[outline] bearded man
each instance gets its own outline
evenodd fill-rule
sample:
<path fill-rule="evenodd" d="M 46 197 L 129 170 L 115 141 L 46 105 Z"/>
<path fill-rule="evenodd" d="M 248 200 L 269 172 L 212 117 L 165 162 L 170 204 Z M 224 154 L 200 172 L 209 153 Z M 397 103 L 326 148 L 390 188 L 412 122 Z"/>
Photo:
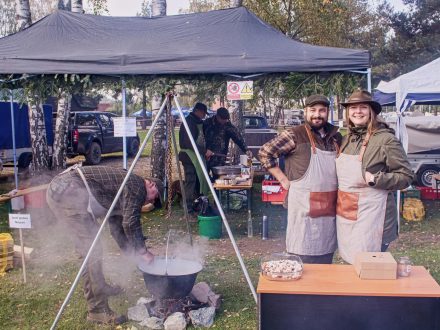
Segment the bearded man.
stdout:
<path fill-rule="evenodd" d="M 263 167 L 269 171 L 280 183 L 284 189 L 289 191 L 284 205 L 288 210 L 288 216 L 286 236 L 286 249 L 288 253 L 299 255 L 305 263 L 331 264 L 337 246 L 335 216 L 336 216 L 337 180 L 335 162 L 342 137 L 337 128 L 328 122 L 329 107 L 330 101 L 323 95 L 310 95 L 305 102 L 305 124 L 287 129 L 270 141 L 263 145 L 259 152 L 259 158 Z M 285 158 L 285 173 L 281 170 L 277 163 L 277 159 L 282 156 Z"/>

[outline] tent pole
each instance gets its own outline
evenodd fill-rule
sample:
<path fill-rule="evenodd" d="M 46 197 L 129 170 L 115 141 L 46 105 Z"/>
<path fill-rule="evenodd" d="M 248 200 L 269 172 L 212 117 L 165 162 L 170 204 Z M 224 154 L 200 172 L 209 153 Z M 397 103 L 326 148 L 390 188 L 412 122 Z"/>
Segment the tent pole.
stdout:
<path fill-rule="evenodd" d="M 126 123 L 126 84 L 124 79 L 122 79 L 122 114 L 124 121 L 124 125 L 123 144 L 123 168 L 127 170 L 127 141 L 125 129 Z"/>
<path fill-rule="evenodd" d="M 113 211 L 126 184 L 141 154 L 153 132 L 154 128 L 162 114 L 166 104 L 166 99 L 165 99 L 159 111 L 142 144 L 139 149 L 137 154 L 132 163 L 108 211 L 89 249 L 87 254 L 84 259 L 74 281 L 71 286 L 69 291 L 62 305 L 59 310 L 57 315 L 50 329 L 56 329 L 57 324 L 75 289 L 78 283 L 88 261 L 90 257 L 92 251 L 96 245 L 101 234 L 110 216 Z"/>
<path fill-rule="evenodd" d="M 14 173 L 15 189 L 18 189 L 18 174 L 16 148 L 15 128 L 15 124 L 13 106 L 13 90 L 10 90 L 10 102 L 11 122 L 12 135 L 13 149 L 13 153 Z"/>
<path fill-rule="evenodd" d="M 371 76 L 372 72 L 371 68 L 368 68 L 367 71 L 367 85 L 368 83 L 367 88 L 369 93 L 370 92 L 371 94 L 372 89 Z"/>
<path fill-rule="evenodd" d="M 213 186 L 205 166 L 203 166 L 203 160 L 197 147 L 186 120 L 179 103 L 177 98 L 175 95 L 174 100 L 177 107 L 183 124 L 190 140 L 195 153 L 200 164 L 205 178 L 207 182 L 221 216 L 224 224 L 227 231 L 235 252 L 252 294 L 256 303 L 257 303 L 257 295 L 247 270 L 240 253 L 225 215 L 220 202 L 216 193 Z"/>

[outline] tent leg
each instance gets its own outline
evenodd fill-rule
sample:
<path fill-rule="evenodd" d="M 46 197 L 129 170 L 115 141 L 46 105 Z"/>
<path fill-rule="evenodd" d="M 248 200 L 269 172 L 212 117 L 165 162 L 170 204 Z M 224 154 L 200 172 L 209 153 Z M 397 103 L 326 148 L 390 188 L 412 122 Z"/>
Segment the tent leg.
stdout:
<path fill-rule="evenodd" d="M 367 86 L 368 92 L 370 92 L 371 94 L 372 88 L 372 81 L 371 83 L 372 76 L 372 72 L 371 68 L 368 68 L 367 71 Z"/>
<path fill-rule="evenodd" d="M 162 114 L 166 103 L 166 99 L 165 99 L 160 109 L 158 114 L 155 119 L 145 138 L 124 179 L 99 229 L 89 249 L 87 254 L 84 259 L 74 281 L 71 286 L 69 291 L 62 305 L 59 310 L 57 315 L 50 329 L 52 330 L 55 329 L 64 309 L 67 305 L 76 287 L 93 250 L 96 245 L 101 234 L 110 216 L 113 211 L 126 184 L 140 156 L 148 141 L 152 134 L 153 130 Z"/>
<path fill-rule="evenodd" d="M 177 97 L 174 97 L 174 101 L 178 109 L 181 119 L 192 145 L 202 169 L 204 175 L 214 199 L 217 207 L 221 215 L 224 224 L 227 231 L 235 252 L 239 261 L 241 267 L 247 281 L 249 287 L 256 303 L 257 303 L 257 295 L 241 255 L 232 233 L 229 225 L 219 200 L 212 184 L 205 166 L 203 166 L 203 161 L 199 151 L 194 140 L 192 136 L 188 125 L 179 103 Z"/>
<path fill-rule="evenodd" d="M 14 174 L 15 188 L 18 189 L 18 177 L 17 156 L 16 149 L 15 128 L 15 124 L 13 106 L 13 90 L 10 90 L 10 102 L 11 122 L 12 135 L 13 149 L 13 156 L 14 170 Z"/>
<path fill-rule="evenodd" d="M 122 116 L 124 119 L 124 125 L 125 127 L 126 113 L 126 83 L 124 79 L 122 79 Z M 123 135 L 123 169 L 127 169 L 127 140 L 125 132 Z"/>
<path fill-rule="evenodd" d="M 178 152 L 176 140 L 174 133 L 174 123 L 173 118 L 170 118 L 170 124 L 172 128 L 171 130 L 172 134 L 172 142 L 174 151 L 177 170 L 179 178 L 179 183 L 181 191 L 183 203 L 182 203 L 184 211 L 184 216 L 186 221 L 187 229 L 190 239 L 191 247 L 193 243 L 190 225 L 189 220 L 188 207 L 186 201 L 186 194 L 183 183 L 183 178 L 181 169 L 179 163 Z M 172 95 L 171 94 L 166 97 L 172 97 Z"/>

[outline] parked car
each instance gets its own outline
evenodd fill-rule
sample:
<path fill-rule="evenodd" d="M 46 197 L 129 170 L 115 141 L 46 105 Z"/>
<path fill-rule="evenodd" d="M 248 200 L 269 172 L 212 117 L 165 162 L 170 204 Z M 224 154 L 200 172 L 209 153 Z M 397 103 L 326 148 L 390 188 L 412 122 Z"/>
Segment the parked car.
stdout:
<path fill-rule="evenodd" d="M 301 125 L 302 123 L 301 119 L 298 117 L 293 117 L 287 120 L 287 125 L 296 126 Z"/>
<path fill-rule="evenodd" d="M 114 125 L 113 120 L 117 115 L 111 113 L 88 111 L 83 112 L 75 112 L 71 113 L 69 121 L 68 138 L 67 153 L 68 157 L 74 157 L 80 155 L 84 155 L 87 164 L 94 165 L 99 164 L 101 159 L 101 155 L 107 153 L 119 152 L 123 150 L 123 137 L 114 137 Z M 135 137 L 127 137 L 127 152 L 128 156 L 135 156 L 140 146 L 140 140 L 138 135 Z"/>
<path fill-rule="evenodd" d="M 243 117 L 245 129 L 245 136 L 244 136 L 246 143 L 251 151 L 256 157 L 261 146 L 276 136 L 279 133 L 275 130 L 270 128 L 265 117 L 256 115 L 244 115 Z"/>

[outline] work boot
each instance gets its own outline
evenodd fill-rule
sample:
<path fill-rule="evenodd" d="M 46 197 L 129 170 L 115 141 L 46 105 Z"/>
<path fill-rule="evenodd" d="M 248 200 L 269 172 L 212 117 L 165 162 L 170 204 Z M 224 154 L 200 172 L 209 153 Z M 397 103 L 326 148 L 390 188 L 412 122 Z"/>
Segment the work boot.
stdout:
<path fill-rule="evenodd" d="M 119 325 L 127 322 L 127 319 L 125 315 L 116 316 L 114 312 L 110 310 L 105 310 L 107 311 L 99 312 L 88 312 L 87 319 L 87 321 L 99 324 L 112 325 Z"/>
<path fill-rule="evenodd" d="M 104 288 L 104 293 L 108 296 L 116 296 L 124 292 L 123 288 L 117 285 L 114 285 L 106 284 Z"/>

